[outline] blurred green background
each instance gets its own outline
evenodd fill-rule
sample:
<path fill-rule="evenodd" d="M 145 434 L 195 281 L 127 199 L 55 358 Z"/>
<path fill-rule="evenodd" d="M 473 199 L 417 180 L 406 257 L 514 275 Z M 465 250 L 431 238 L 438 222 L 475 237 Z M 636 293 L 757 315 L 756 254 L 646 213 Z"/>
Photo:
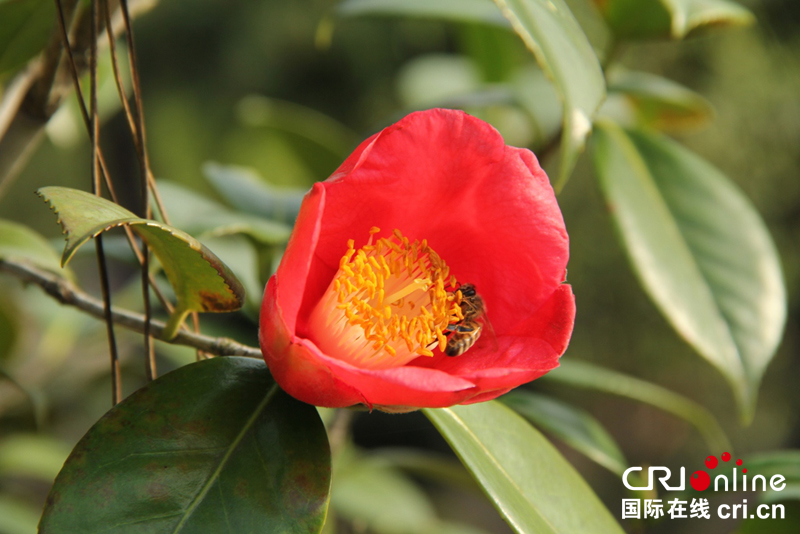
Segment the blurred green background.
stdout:
<path fill-rule="evenodd" d="M 411 110 L 437 105 L 462 106 L 496 126 L 510 144 L 541 150 L 554 130 L 551 123 L 532 124 L 524 110 L 506 97 L 525 76 L 536 76 L 533 60 L 514 33 L 474 25 L 388 17 L 336 18 L 334 0 L 219 2 L 162 1 L 137 19 L 135 26 L 152 167 L 158 179 L 167 179 L 223 202 L 203 173 L 207 162 L 249 167 L 274 186 L 301 190 L 328 176 L 358 142 Z M 587 360 L 663 385 L 708 407 L 732 438 L 738 458 L 762 451 L 800 447 L 800 363 L 797 359 L 800 267 L 800 4 L 794 0 L 741 1 L 757 15 L 756 26 L 708 31 L 680 42 L 647 41 L 624 45 L 615 54 L 617 64 L 669 77 L 704 95 L 715 108 L 715 119 L 677 137 L 732 178 L 761 212 L 780 250 L 789 297 L 789 318 L 782 346 L 765 375 L 753 424 L 740 427 L 732 395 L 723 378 L 676 335 L 640 288 L 619 242 L 586 154 L 559 198 L 572 243 L 568 278 L 577 297 L 578 313 L 572 342 L 564 358 Z M 38 398 L 46 399 L 45 428 L 68 448 L 109 408 L 106 350 L 102 325 L 56 305 L 33 288 L 24 289 L 14 280 L 0 277 L 0 354 Z M 644 405 L 543 381 L 529 385 L 588 409 L 608 428 L 632 465 L 686 465 L 712 453 L 689 424 Z M 88 186 L 89 146 L 73 115 L 56 120 L 25 170 L 0 200 L 0 216 L 25 223 L 57 241 L 60 233 L 51 213 L 32 191 L 45 185 Z M 364 448 L 410 446 L 447 452 L 447 446 L 422 416 L 359 415 L 354 423 L 355 441 Z M 118 183 L 134 183 L 138 168 L 123 115 L 109 110 L 103 129 L 103 145 Z M 489 504 L 474 494 L 428 486 L 443 517 L 458 516 L 469 502 L 477 525 L 491 533 L 506 528 Z M 12 384 L 0 383 L 0 437 L 33 430 L 30 405 Z M 618 478 L 565 447 L 565 451 L 617 518 L 623 491 Z M 203 318 L 204 329 L 256 345 L 254 311 L 261 296 L 250 293 L 250 316 Z M 0 462 L 0 492 L 41 504 L 49 486 L 7 473 Z M 138 338 L 122 332 L 126 395 L 144 382 Z M 728 532 L 735 523 L 712 526 L 666 522 L 648 528 L 648 532 Z M 193 359 L 192 352 L 158 345 L 162 371 Z M 84 288 L 97 290 L 93 258 L 77 257 L 73 266 Z M 262 284 L 277 256 L 262 253 L 254 285 Z M 587 15 L 579 18 L 595 44 L 603 46 L 604 34 Z M 125 288 L 134 271 L 121 262 L 114 265 L 115 284 Z M 135 284 L 117 302 L 136 308 Z M 571 0 L 576 13 L 590 13 L 584 0 Z M 553 98 L 545 91 L 530 98 Z"/>

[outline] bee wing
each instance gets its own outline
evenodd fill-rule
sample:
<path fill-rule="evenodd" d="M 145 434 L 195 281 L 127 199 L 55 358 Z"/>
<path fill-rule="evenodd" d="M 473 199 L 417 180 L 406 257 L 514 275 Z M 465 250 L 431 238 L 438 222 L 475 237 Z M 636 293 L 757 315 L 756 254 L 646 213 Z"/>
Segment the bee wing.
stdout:
<path fill-rule="evenodd" d="M 488 331 L 492 344 L 494 353 L 499 350 L 499 346 L 497 342 L 497 339 L 494 328 L 488 318 L 487 314 L 484 313 L 480 318 L 484 328 Z"/>

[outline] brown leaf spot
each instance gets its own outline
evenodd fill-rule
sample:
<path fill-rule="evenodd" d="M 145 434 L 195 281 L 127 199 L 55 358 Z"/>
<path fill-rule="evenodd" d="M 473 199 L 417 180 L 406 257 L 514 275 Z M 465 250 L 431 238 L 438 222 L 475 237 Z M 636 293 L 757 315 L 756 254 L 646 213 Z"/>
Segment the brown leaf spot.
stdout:
<path fill-rule="evenodd" d="M 202 307 L 202 311 L 210 312 L 217 311 L 227 311 L 231 309 L 231 304 L 230 299 L 216 292 L 204 290 L 199 291 L 200 302 Z"/>

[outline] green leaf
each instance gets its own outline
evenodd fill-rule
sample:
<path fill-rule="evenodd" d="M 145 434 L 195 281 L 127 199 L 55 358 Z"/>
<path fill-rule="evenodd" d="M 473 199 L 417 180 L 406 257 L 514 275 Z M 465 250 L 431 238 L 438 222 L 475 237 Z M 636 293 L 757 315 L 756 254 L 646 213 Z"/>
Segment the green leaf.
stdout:
<path fill-rule="evenodd" d="M 418 449 L 404 448 L 381 448 L 371 453 L 371 458 L 377 462 L 381 462 L 419 477 L 425 478 L 436 482 L 450 484 L 463 489 L 478 489 L 474 480 L 459 462 L 448 456 Z"/>
<path fill-rule="evenodd" d="M 627 127 L 642 127 L 669 132 L 678 132 L 697 129 L 709 123 L 715 113 L 712 106 L 705 98 L 691 90 L 668 79 L 647 73 L 623 70 L 615 72 L 609 79 L 609 94 L 598 115 L 612 120 Z"/>
<path fill-rule="evenodd" d="M 69 448 L 62 442 L 46 436 L 31 434 L 32 435 L 14 434 L 0 441 L 0 476 L 16 476 L 33 478 L 52 483 L 70 453 Z"/>
<path fill-rule="evenodd" d="M 244 301 L 244 288 L 227 266 L 205 246 L 187 233 L 155 221 L 142 219 L 118 205 L 102 198 L 82 191 L 60 187 L 46 187 L 38 190 L 38 194 L 47 202 L 58 216 L 67 240 L 61 263 L 66 264 L 79 246 L 106 230 L 127 224 L 147 243 L 159 260 L 176 294 L 177 304 L 164 333 L 165 340 L 173 337 L 187 315 L 193 311 L 222 312 L 240 309 Z"/>
<path fill-rule="evenodd" d="M 596 534 L 624 532 L 583 479 L 543 436 L 513 411 L 495 400 L 477 404 L 440 409 L 427 409 L 423 411 L 449 443 L 465 465 L 473 474 L 510 526 L 518 533 L 564 533 L 591 532 Z"/>
<path fill-rule="evenodd" d="M 435 511 L 424 492 L 403 474 L 383 463 L 357 457 L 336 471 L 331 498 L 331 506 L 335 509 L 338 516 L 365 525 L 367 530 L 380 534 L 393 534 L 433 532 L 431 528 L 437 521 Z"/>
<path fill-rule="evenodd" d="M 62 276 L 67 275 L 69 279 L 73 278 L 71 271 L 62 269 L 58 254 L 44 237 L 27 226 L 16 222 L 0 219 L 0 260 L 5 259 L 22 260 L 27 261 L 36 266 Z"/>
<path fill-rule="evenodd" d="M 4 534 L 31 534 L 36 532 L 36 528 L 39 517 L 39 510 L 35 507 L 23 501 L 0 495 L 0 531 Z"/>
<path fill-rule="evenodd" d="M 171 223 L 198 237 L 211 236 L 217 237 L 235 234 L 244 234 L 262 244 L 269 245 L 284 244 L 288 239 L 292 228 L 285 224 L 246 214 L 235 212 L 218 203 L 174 182 L 159 179 L 158 187 Z"/>
<path fill-rule="evenodd" d="M 561 159 L 556 189 L 560 189 L 566 183 L 591 129 L 592 119 L 605 97 L 605 82 L 601 67 L 591 45 L 564 0 L 494 0 L 501 12 L 534 55 L 538 63 L 553 82 L 564 105 Z M 476 0 L 348 0 L 339 5 L 339 13 L 346 15 L 382 14 L 428 17 L 498 25 L 497 9 L 487 7 L 489 2 Z"/>
<path fill-rule="evenodd" d="M 305 190 L 280 188 L 273 187 L 253 170 L 248 168 L 230 165 L 223 165 L 213 162 L 208 162 L 203 165 L 203 172 L 209 182 L 222 197 L 233 206 L 242 211 L 272 220 L 293 222 L 299 211 Z"/>
<path fill-rule="evenodd" d="M 674 39 L 682 39 L 693 31 L 713 26 L 749 25 L 756 20 L 751 12 L 739 4 L 729 0 L 594 0 L 603 14 L 617 37 L 627 39 L 662 37 L 670 37 Z"/>
<path fill-rule="evenodd" d="M 204 242 L 228 265 L 232 266 L 231 268 L 244 287 L 248 298 L 243 309 L 250 317 L 257 318 L 260 307 L 265 284 L 261 279 L 259 272 L 259 262 L 255 248 L 251 242 L 239 235 L 223 237 L 205 237 Z"/>
<path fill-rule="evenodd" d="M 571 405 L 547 396 L 518 389 L 503 396 L 499 400 L 539 427 L 612 472 L 621 476 L 629 466 L 617 444 L 600 423 L 588 413 Z"/>
<path fill-rule="evenodd" d="M 671 33 L 673 38 L 682 38 L 694 30 L 711 26 L 748 25 L 755 22 L 755 17 L 751 12 L 739 4 L 729 0 L 662 0 L 671 14 Z"/>
<path fill-rule="evenodd" d="M 428 18 L 438 18 L 466 22 L 477 22 L 508 27 L 508 22 L 489 0 L 345 0 L 338 5 L 337 14 L 344 17 L 371 15 L 398 15 Z"/>
<path fill-rule="evenodd" d="M 337 158 L 346 158 L 354 147 L 360 142 L 360 136 L 352 130 L 329 116 L 311 108 L 288 101 L 257 95 L 248 95 L 237 102 L 237 115 L 242 123 L 255 127 L 264 127 L 290 134 L 311 142 L 328 151 Z"/>
<path fill-rule="evenodd" d="M 615 221 L 635 270 L 645 289 L 673 326 L 698 352 L 720 370 L 732 387 L 744 421 L 749 421 L 754 412 L 760 380 L 780 341 L 786 317 L 786 295 L 777 252 L 763 221 L 748 200 L 714 167 L 676 143 L 665 138 L 639 132 L 627 132 L 605 121 L 597 131 L 593 149 L 596 169 Z"/>
<path fill-rule="evenodd" d="M 546 77 L 543 71 L 534 65 L 529 65 L 518 70 L 512 81 L 513 92 L 519 105 L 529 113 L 535 133 L 535 144 L 540 147 L 544 146 L 559 133 L 563 114 L 563 107 L 553 85 Z"/>
<path fill-rule="evenodd" d="M 683 419 L 693 425 L 704 439 L 712 452 L 731 450 L 731 443 L 717 421 L 710 412 L 700 405 L 680 395 L 658 385 L 599 366 L 573 359 L 568 361 L 562 360 L 559 367 L 540 379 L 546 381 L 552 381 L 572 386 L 608 393 L 648 404 Z"/>
<path fill-rule="evenodd" d="M 462 97 L 476 93 L 481 87 L 481 78 L 477 67 L 473 61 L 466 57 L 441 54 L 426 54 L 418 57 L 406 63 L 397 75 L 397 92 L 404 106 L 410 109 L 423 109 L 427 107 L 443 106 L 450 102 L 457 101 Z"/>
<path fill-rule="evenodd" d="M 767 479 L 767 491 L 759 495 L 760 501 L 770 503 L 788 500 L 800 500 L 800 450 L 782 450 L 754 454 L 745 457 L 743 466 L 748 470 L 748 485 L 752 488 L 752 478 L 760 473 Z M 772 490 L 769 484 L 769 479 L 775 475 L 782 475 L 785 479 L 786 487 L 780 491 Z M 759 483 L 758 490 L 763 487 Z M 742 477 L 740 472 L 740 482 Z"/>
<path fill-rule="evenodd" d="M 495 0 L 495 2 L 534 55 L 538 63 L 553 82 L 564 106 L 563 110 L 560 166 L 555 188 L 558 192 L 566 183 L 591 130 L 593 117 L 605 98 L 605 79 L 600 65 L 591 45 L 564 0 Z"/>
<path fill-rule="evenodd" d="M 77 444 L 51 489 L 40 525 L 40 534 L 71 532 L 166 533 L 320 532 L 325 519 L 330 481 L 330 453 L 323 425 L 313 407 L 296 401 L 277 387 L 263 361 L 230 357 L 201 361 L 176 370 L 147 385 L 106 413 Z"/>
<path fill-rule="evenodd" d="M 55 14 L 55 4 L 48 0 L 11 0 L 0 3 L 0 59 L 0 75 L 13 71 L 25 65 L 25 63 L 39 53 L 46 44 L 54 28 Z"/>

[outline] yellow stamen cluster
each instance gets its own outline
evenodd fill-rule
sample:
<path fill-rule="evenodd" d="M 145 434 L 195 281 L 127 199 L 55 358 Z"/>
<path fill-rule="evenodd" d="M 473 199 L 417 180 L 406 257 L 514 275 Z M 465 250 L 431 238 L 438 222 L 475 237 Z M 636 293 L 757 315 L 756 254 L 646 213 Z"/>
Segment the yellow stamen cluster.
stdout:
<path fill-rule="evenodd" d="M 324 352 L 363 368 L 385 368 L 403 365 L 419 356 L 433 356 L 432 348 L 438 345 L 442 351 L 447 341 L 446 332 L 448 326 L 463 319 L 459 300 L 460 292 L 453 290 L 458 283 L 450 274 L 447 265 L 425 240 L 411 242 L 396 229 L 391 236 L 374 239 L 380 230 L 373 226 L 368 244 L 356 250 L 352 239 L 348 243 L 348 249 L 340 261 L 338 270 L 325 294 L 312 313 L 310 325 L 316 342 Z"/>

